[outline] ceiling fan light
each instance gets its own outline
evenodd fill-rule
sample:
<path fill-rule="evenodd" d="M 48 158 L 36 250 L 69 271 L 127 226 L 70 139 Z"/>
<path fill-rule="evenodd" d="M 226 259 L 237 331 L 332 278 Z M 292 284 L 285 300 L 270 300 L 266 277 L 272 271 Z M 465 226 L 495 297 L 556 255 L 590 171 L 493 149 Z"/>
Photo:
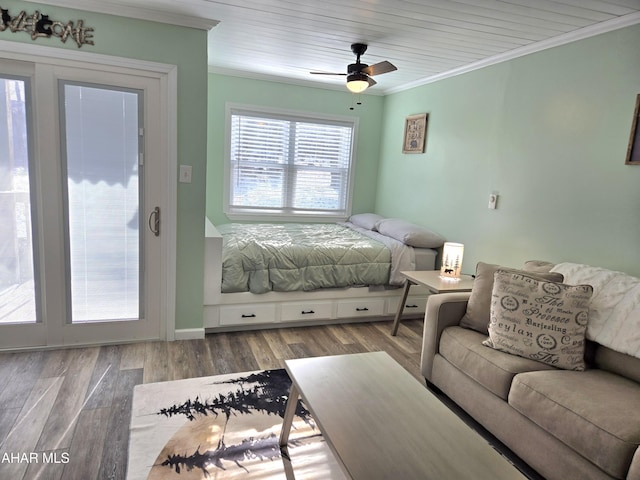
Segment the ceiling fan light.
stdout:
<path fill-rule="evenodd" d="M 347 81 L 346 85 L 349 90 L 354 93 L 361 93 L 369 87 L 368 77 L 361 73 L 355 73 L 347 76 Z"/>

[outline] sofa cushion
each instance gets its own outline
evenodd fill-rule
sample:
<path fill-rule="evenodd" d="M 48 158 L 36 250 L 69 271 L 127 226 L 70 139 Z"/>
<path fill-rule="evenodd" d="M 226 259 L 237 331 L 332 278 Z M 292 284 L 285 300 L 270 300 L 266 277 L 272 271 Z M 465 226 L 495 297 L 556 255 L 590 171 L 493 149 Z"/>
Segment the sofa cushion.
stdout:
<path fill-rule="evenodd" d="M 594 355 L 594 364 L 598 368 L 621 375 L 634 381 L 640 383 L 640 358 L 638 358 L 618 352 L 603 346 L 596 344 L 597 348 Z"/>
<path fill-rule="evenodd" d="M 476 271 L 475 278 L 468 304 L 466 312 L 460 323 L 461 326 L 473 329 L 481 333 L 487 334 L 490 320 L 490 314 L 491 298 L 495 272 L 499 270 L 518 272 L 524 273 L 524 271 L 509 268 L 494 264 L 479 262 L 476 267 Z M 556 273 L 535 273 L 531 274 L 541 279 L 559 282 L 563 281 L 563 275 Z"/>
<path fill-rule="evenodd" d="M 538 362 L 484 347 L 482 343 L 486 336 L 470 329 L 454 326 L 445 329 L 442 334 L 439 347 L 439 353 L 450 363 L 462 371 L 496 395 L 507 401 L 513 377 L 518 373 L 539 370 L 554 370 L 553 367 Z"/>
<path fill-rule="evenodd" d="M 499 270 L 495 273 L 491 307 L 491 321 L 489 327 L 489 338 L 483 342 L 486 346 L 503 351 L 549 364 L 559 368 L 575 370 L 585 370 L 585 335 L 588 318 L 588 304 L 594 289 L 589 285 L 580 285 L 576 286 L 540 280 L 530 275 Z"/>
<path fill-rule="evenodd" d="M 640 385 L 617 375 L 596 369 L 579 372 L 558 370 L 522 373 L 515 377 L 508 399 L 509 404 L 532 421 L 615 478 L 625 478 L 634 454 L 640 443 Z"/>

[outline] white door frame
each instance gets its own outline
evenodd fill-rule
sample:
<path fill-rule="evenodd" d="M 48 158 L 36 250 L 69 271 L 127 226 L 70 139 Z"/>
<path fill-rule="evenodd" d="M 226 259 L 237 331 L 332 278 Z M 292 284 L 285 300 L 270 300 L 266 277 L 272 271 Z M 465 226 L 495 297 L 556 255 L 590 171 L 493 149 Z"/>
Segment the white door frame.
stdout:
<path fill-rule="evenodd" d="M 25 44 L 0 40 L 0 58 L 34 63 L 42 65 L 58 65 L 88 69 L 106 67 L 116 73 L 128 73 L 132 71 L 158 79 L 160 83 L 161 113 L 160 123 L 163 134 L 165 154 L 163 160 L 166 164 L 165 195 L 162 207 L 162 255 L 158 260 L 162 262 L 162 294 L 160 310 L 160 339 L 175 340 L 176 257 L 177 251 L 177 66 L 113 56 L 68 50 L 30 44 Z M 51 91 L 46 95 L 39 96 L 34 102 L 53 102 L 57 97 L 57 91 Z M 35 118 L 35 128 L 40 133 L 49 119 Z M 47 142 L 50 149 L 59 144 L 59 139 L 51 137 Z M 43 144 L 35 145 L 37 157 L 42 158 Z M 12 336 L 11 326 L 4 326 L 2 331 Z M 59 292 L 43 292 L 43 296 L 63 294 Z M 57 339 L 48 339 L 49 346 L 58 344 Z M 57 311 L 62 317 L 66 318 L 66 313 Z M 109 338 L 105 338 L 103 343 L 111 342 Z M 42 215 L 42 209 L 38 209 L 38 215 Z M 38 223 L 43 224 L 44 219 L 40 218 Z M 56 235 L 62 232 L 48 232 Z M 35 328 L 44 326 L 38 323 Z M 21 330 L 22 336 L 26 330 Z M 90 340 L 86 343 L 96 343 Z"/>

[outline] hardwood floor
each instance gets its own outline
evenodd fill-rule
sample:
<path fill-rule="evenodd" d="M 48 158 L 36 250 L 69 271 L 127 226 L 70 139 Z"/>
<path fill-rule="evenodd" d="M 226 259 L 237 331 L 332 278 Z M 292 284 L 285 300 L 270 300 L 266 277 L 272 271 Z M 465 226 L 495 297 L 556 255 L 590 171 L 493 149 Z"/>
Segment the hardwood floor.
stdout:
<path fill-rule="evenodd" d="M 137 384 L 264 369 L 282 368 L 286 359 L 384 350 L 413 375 L 424 383 L 419 370 L 423 320 L 405 320 L 402 324 L 396 337 L 390 336 L 391 322 L 381 322 L 210 334 L 203 340 L 139 343 L 123 345 L 0 354 L 0 479 L 23 480 L 58 480 L 125 479 L 126 473 L 130 415 L 133 387 Z"/>

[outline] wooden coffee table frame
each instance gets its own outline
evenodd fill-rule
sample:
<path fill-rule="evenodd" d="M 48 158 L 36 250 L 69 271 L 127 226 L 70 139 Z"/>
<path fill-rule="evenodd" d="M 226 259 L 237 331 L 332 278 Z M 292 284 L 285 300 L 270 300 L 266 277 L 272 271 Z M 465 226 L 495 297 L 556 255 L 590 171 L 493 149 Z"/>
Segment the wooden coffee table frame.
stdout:
<path fill-rule="evenodd" d="M 472 478 L 476 480 L 521 480 L 527 478 L 492 447 L 385 352 L 359 354 L 289 360 L 284 363 L 293 383 L 286 408 L 280 440 L 282 456 L 289 479 L 296 460 L 291 460 L 287 445 L 298 399 L 302 398 L 329 446 L 348 478 L 360 480 L 385 479 L 419 479 Z"/>

